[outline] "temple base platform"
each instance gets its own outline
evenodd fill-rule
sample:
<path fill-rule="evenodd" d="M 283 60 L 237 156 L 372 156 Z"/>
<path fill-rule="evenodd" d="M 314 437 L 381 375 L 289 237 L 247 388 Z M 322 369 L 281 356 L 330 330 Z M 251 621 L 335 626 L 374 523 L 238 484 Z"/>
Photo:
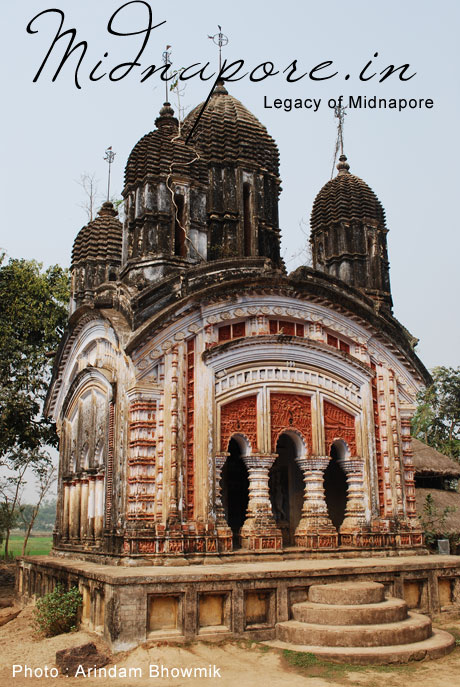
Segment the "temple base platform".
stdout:
<path fill-rule="evenodd" d="M 385 595 L 405 600 L 409 609 L 430 615 L 460 612 L 460 556 L 420 555 L 403 555 L 387 557 L 275 559 L 265 558 L 254 561 L 217 559 L 212 563 L 204 562 L 200 565 L 176 565 L 127 567 L 53 556 L 28 556 L 18 559 L 16 585 L 18 597 L 25 603 L 33 603 L 35 599 L 49 592 L 60 582 L 67 587 L 78 585 L 82 594 L 81 626 L 101 634 L 115 652 L 127 650 L 146 642 L 230 639 L 273 640 L 276 636 L 276 625 L 293 619 L 292 606 L 308 600 L 309 588 L 313 585 L 343 582 L 373 581 L 385 585 Z"/>

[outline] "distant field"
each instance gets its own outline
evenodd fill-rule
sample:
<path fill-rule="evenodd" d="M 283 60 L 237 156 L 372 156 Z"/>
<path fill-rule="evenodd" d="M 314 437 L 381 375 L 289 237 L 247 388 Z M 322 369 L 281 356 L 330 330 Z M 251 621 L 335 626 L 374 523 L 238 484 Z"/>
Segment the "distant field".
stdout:
<path fill-rule="evenodd" d="M 28 555 L 45 555 L 50 552 L 52 544 L 52 535 L 35 535 L 30 537 L 27 544 L 26 553 Z M 9 554 L 15 556 L 21 555 L 24 536 L 22 535 L 13 534 L 10 538 L 9 543 Z M 3 541 L 0 551 L 1 551 L 0 556 L 4 557 L 4 543 Z"/>

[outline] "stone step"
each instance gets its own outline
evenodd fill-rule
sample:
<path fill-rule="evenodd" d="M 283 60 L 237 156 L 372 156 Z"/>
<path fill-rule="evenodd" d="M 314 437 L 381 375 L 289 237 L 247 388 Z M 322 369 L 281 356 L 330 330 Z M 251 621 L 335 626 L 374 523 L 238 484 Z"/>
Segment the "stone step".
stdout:
<path fill-rule="evenodd" d="M 432 633 L 431 620 L 427 617 L 416 613 L 410 612 L 405 620 L 393 623 L 366 625 L 338 625 L 334 626 L 300 622 L 296 620 L 281 622 L 276 624 L 276 639 L 295 644 L 309 644 L 317 646 L 334 647 L 373 647 L 403 644 L 422 641 L 430 637 Z"/>
<path fill-rule="evenodd" d="M 275 648 L 299 652 L 312 653 L 321 659 L 339 663 L 348 663 L 358 665 L 367 665 L 372 664 L 376 665 L 406 663 L 410 661 L 429 659 L 437 659 L 451 652 L 455 647 L 455 639 L 445 631 L 433 630 L 432 636 L 422 641 L 400 645 L 372 647 L 328 647 L 309 645 L 295 645 L 278 640 L 265 641 L 264 644 Z"/>
<path fill-rule="evenodd" d="M 322 625 L 367 625 L 393 623 L 406 619 L 408 614 L 407 605 L 403 599 L 391 598 L 379 603 L 371 604 L 363 604 L 354 606 L 346 605 L 334 605 L 319 603 L 303 602 L 292 605 L 292 612 L 294 620 L 305 623 L 312 623 Z"/>
<path fill-rule="evenodd" d="M 378 603 L 384 601 L 384 585 L 374 582 L 344 582 L 342 583 L 334 583 L 323 585 L 312 585 L 309 589 L 308 599 L 310 602 L 337 605 L 356 605 Z"/>

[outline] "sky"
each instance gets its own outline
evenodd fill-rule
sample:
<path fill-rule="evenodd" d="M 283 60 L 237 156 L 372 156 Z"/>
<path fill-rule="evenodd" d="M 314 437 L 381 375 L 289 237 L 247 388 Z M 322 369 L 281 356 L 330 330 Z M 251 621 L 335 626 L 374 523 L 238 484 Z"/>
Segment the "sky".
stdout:
<path fill-rule="evenodd" d="M 351 170 L 373 188 L 386 210 L 394 314 L 420 341 L 416 351 L 427 367 L 459 364 L 458 256 L 460 247 L 458 224 L 458 113 L 460 109 L 457 48 L 460 5 L 456 0 L 316 1 L 308 0 L 207 2 L 177 0 L 173 3 L 72 0 L 29 0 L 3 6 L 0 47 L 2 93 L 1 124 L 1 178 L 3 201 L 0 246 L 11 257 L 35 258 L 45 264 L 69 265 L 73 239 L 86 222 L 84 193 L 78 182 L 83 174 L 94 174 L 98 181 L 102 203 L 108 173 L 103 151 L 110 145 L 116 153 L 112 171 L 111 195 L 121 199 L 125 161 L 136 142 L 151 129 L 165 96 L 164 84 L 157 74 L 141 84 L 141 71 L 152 64 L 159 65 L 165 45 L 170 44 L 175 69 L 209 62 L 208 74 L 218 69 L 218 49 L 207 36 L 217 34 L 219 23 L 230 42 L 222 50 L 226 61 L 244 60 L 244 73 L 269 60 L 280 73 L 254 83 L 247 76 L 226 88 L 259 118 L 279 145 L 280 150 L 282 251 L 289 272 L 303 262 L 308 239 L 310 211 L 316 194 L 330 178 L 337 128 L 329 101 L 359 97 L 433 101 L 433 106 L 399 109 L 347 108 L 343 144 Z M 75 88 L 74 76 L 81 49 L 71 56 L 53 83 L 52 79 L 64 51 L 65 38 L 56 44 L 37 81 L 33 81 L 53 41 L 61 20 L 57 12 L 44 14 L 32 21 L 30 34 L 25 29 L 37 14 L 49 9 L 60 9 L 64 16 L 62 32 L 75 27 L 78 41 L 86 40 L 88 48 L 77 73 L 81 88 Z M 154 26 L 139 62 L 126 77 L 118 81 L 88 79 L 92 69 L 101 61 L 95 77 L 135 58 L 147 34 L 139 32 L 147 27 L 149 6 Z M 212 81 L 187 80 L 181 103 L 188 111 L 207 97 Z M 276 109 L 274 101 L 322 99 L 318 108 Z M 396 73 L 379 83 L 380 73 L 389 65 L 409 65 L 403 76 L 412 78 L 402 82 Z M 300 80 L 289 84 L 283 71 L 296 59 Z M 335 77 L 316 82 L 307 74 L 324 61 L 333 63 L 313 73 L 322 77 L 338 72 Z M 132 36 L 109 35 L 107 28 L 113 14 L 112 30 Z M 358 76 L 370 60 L 363 77 L 375 76 L 364 82 Z"/>

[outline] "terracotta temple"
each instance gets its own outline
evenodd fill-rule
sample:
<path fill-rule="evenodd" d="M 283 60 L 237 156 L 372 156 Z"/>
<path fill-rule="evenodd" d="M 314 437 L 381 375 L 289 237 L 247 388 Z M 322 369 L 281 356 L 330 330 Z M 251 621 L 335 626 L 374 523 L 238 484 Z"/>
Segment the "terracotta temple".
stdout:
<path fill-rule="evenodd" d="M 73 245 L 70 320 L 57 357 L 46 410 L 55 419 L 60 439 L 59 502 L 53 553 L 100 563 L 154 564 L 181 558 L 189 562 L 275 553 L 296 558 L 421 550 L 424 539 L 417 519 L 410 428 L 417 390 L 429 381 L 429 375 L 414 352 L 414 337 L 393 317 L 384 209 L 372 189 L 351 171 L 346 156 L 340 156 L 337 175 L 320 189 L 311 213 L 312 266 L 303 266 L 288 274 L 280 256 L 279 197 L 279 156 L 277 146 L 261 123 L 220 82 L 187 143 L 202 106 L 195 108 L 180 126 L 169 103 L 164 103 L 153 129 L 135 145 L 126 164 L 124 194 L 126 219 L 122 225 L 111 202 L 104 203 L 96 219 L 80 230 Z"/>

